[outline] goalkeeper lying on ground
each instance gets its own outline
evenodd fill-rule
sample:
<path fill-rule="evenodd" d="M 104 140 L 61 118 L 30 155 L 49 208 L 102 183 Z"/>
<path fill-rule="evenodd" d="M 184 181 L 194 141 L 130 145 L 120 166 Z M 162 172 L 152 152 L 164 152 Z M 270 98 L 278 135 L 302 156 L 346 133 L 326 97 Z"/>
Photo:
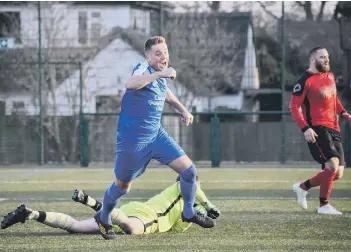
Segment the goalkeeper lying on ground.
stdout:
<path fill-rule="evenodd" d="M 181 232 L 185 231 L 190 227 L 192 223 L 183 222 L 181 218 L 181 212 L 183 208 L 183 200 L 180 194 L 179 176 L 177 182 L 144 203 L 143 202 L 133 201 L 113 210 L 112 215 L 113 227 L 116 233 L 123 234 L 145 234 L 158 233 L 170 231 Z M 94 218 L 83 220 L 76 220 L 70 216 L 62 213 L 38 211 L 31 209 L 24 205 L 22 205 L 5 216 L 1 223 L 1 229 L 5 229 L 19 222 L 23 223 L 27 220 L 35 220 L 48 226 L 65 230 L 71 233 L 98 233 L 98 226 Z M 197 184 L 195 210 L 203 213 L 203 217 L 206 214 L 213 219 L 216 219 L 220 214 L 219 210 L 209 201 L 201 188 L 197 177 Z M 101 210 L 102 204 L 85 193 L 84 190 L 75 190 L 72 199 L 85 205 L 89 206 L 97 212 Z"/>

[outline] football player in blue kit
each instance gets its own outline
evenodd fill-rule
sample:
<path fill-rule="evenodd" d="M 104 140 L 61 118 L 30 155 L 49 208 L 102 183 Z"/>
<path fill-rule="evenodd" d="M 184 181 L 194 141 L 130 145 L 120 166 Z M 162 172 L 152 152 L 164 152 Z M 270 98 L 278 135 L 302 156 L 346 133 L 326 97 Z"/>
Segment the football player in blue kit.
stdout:
<path fill-rule="evenodd" d="M 207 216 L 196 213 L 194 207 L 196 188 L 196 169 L 193 163 L 178 144 L 166 133 L 161 124 L 161 117 L 165 101 L 171 105 L 180 115 L 182 121 L 188 126 L 193 123 L 193 117 L 167 86 L 167 78 L 176 79 L 176 72 L 172 67 L 168 67 L 169 57 L 166 41 L 163 37 L 157 36 L 148 39 L 145 43 L 145 55 L 146 61 L 136 65 L 131 76 L 126 82 L 126 92 L 123 96 L 117 129 L 116 158 L 114 171 L 116 179 L 105 192 L 101 211 L 94 217 L 99 226 L 100 234 L 106 239 L 116 239 L 116 235 L 112 227 L 111 215 L 112 211 L 118 204 L 121 198 L 130 191 L 133 180 L 143 174 L 151 159 L 154 159 L 168 166 L 180 175 L 180 189 L 184 204 L 181 218 L 185 222 L 194 223 L 206 228 L 215 227 L 215 221 Z"/>

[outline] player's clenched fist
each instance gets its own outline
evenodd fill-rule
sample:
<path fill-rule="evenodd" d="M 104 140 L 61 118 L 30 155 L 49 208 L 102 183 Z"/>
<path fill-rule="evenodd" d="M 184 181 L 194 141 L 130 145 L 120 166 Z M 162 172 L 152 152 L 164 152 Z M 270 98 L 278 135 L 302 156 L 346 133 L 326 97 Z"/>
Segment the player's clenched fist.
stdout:
<path fill-rule="evenodd" d="M 318 136 L 315 131 L 311 128 L 307 129 L 304 133 L 305 138 L 307 142 L 312 143 L 316 142 L 316 137 L 318 137 Z"/>
<path fill-rule="evenodd" d="M 186 111 L 182 113 L 181 114 L 181 121 L 187 126 L 188 126 L 193 123 L 193 115 L 187 111 Z"/>
<path fill-rule="evenodd" d="M 176 77 L 176 71 L 171 67 L 163 69 L 160 73 L 159 72 L 160 77 L 167 78 L 175 79 Z"/>

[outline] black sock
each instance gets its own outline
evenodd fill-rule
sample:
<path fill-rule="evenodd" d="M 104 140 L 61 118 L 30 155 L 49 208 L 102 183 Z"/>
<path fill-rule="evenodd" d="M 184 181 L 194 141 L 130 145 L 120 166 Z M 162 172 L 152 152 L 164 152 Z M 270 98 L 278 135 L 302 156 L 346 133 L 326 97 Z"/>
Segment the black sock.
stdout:
<path fill-rule="evenodd" d="M 320 198 L 320 204 L 321 206 L 329 204 L 328 203 L 328 199 L 321 197 Z"/>
<path fill-rule="evenodd" d="M 309 180 L 306 180 L 304 183 L 305 187 L 306 185 L 306 190 L 309 190 L 311 188 L 311 184 L 310 184 Z"/>
<path fill-rule="evenodd" d="M 96 212 L 100 211 L 102 207 L 102 203 L 96 200 L 96 202 L 94 206 L 92 207 Z"/>
<path fill-rule="evenodd" d="M 37 211 L 39 212 L 39 216 L 37 220 L 38 222 L 42 222 L 43 223 L 45 221 L 46 217 L 46 212 L 41 211 Z"/>

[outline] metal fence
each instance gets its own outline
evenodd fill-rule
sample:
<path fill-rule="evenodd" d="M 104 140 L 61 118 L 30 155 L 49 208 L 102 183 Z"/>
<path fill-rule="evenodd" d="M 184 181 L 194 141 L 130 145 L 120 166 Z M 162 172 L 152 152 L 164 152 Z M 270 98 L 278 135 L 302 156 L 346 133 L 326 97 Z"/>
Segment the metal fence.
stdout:
<path fill-rule="evenodd" d="M 163 115 L 162 124 L 165 129 L 194 161 L 205 161 L 210 162 L 212 167 L 219 167 L 221 162 L 226 161 L 237 163 L 269 163 L 306 164 L 314 162 L 309 152 L 304 136 L 298 128 L 295 122 L 292 121 L 288 113 L 272 112 L 268 112 L 246 113 L 242 112 L 234 113 L 194 113 L 194 124 L 189 127 L 182 125 L 177 114 L 167 113 Z M 118 122 L 118 115 L 114 114 L 89 114 L 84 116 L 83 125 L 84 125 L 81 137 L 82 141 L 80 161 L 83 166 L 87 166 L 91 162 L 114 162 L 115 158 L 116 144 L 116 122 Z M 262 122 L 250 122 L 245 119 L 254 115 L 257 116 L 282 115 L 287 118 L 281 121 Z M 351 140 L 350 136 L 351 130 L 349 126 L 342 124 L 345 146 L 349 146 Z M 351 156 L 350 150 L 346 147 L 344 152 L 349 163 Z"/>
<path fill-rule="evenodd" d="M 233 113 L 194 113 L 194 122 L 192 126 L 187 127 L 180 123 L 179 115 L 171 113 L 165 113 L 162 118 L 162 124 L 165 129 L 184 150 L 191 159 L 197 162 L 204 162 L 209 164 L 213 167 L 219 167 L 223 162 L 238 163 L 249 163 L 306 164 L 310 164 L 314 162 L 309 152 L 304 136 L 287 113 L 283 113 L 285 120 L 279 121 L 260 121 L 254 122 L 246 120 L 253 116 L 265 117 L 283 115 L 282 112 L 270 112 L 246 113 L 241 112 Z M 116 124 L 118 120 L 118 114 L 84 114 L 79 121 L 79 116 L 71 117 L 55 117 L 59 122 L 59 139 L 55 138 L 46 129 L 44 135 L 45 143 L 44 153 L 45 163 L 54 163 L 61 164 L 66 162 L 79 164 L 85 168 L 92 163 L 111 163 L 115 162 L 116 142 Z M 31 163 L 40 163 L 41 151 L 38 130 L 38 116 L 8 115 L 0 117 L 0 165 Z M 351 164 L 351 127 L 343 122 L 341 125 L 347 164 Z"/>
<path fill-rule="evenodd" d="M 0 86 L 1 90 L 0 97 L 0 164 L 35 163 L 41 164 L 53 162 L 77 162 L 79 155 L 79 132 L 82 95 L 82 68 L 80 63 L 72 62 L 54 62 L 44 61 L 41 65 L 36 61 L 2 61 L 0 63 Z M 13 52 L 9 52 L 5 57 L 10 57 Z M 13 55 L 15 59 L 21 55 Z"/>

